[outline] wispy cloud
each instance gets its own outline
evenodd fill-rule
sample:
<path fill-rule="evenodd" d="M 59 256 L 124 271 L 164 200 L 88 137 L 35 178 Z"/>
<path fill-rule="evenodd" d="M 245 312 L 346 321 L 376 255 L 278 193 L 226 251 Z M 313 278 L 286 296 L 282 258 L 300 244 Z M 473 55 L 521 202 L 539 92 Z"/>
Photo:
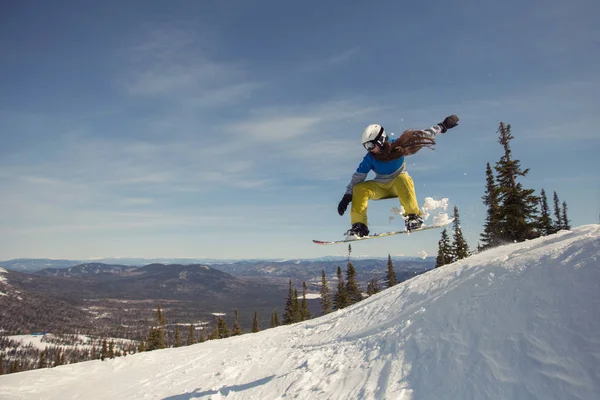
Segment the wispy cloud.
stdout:
<path fill-rule="evenodd" d="M 243 66 L 230 62 L 216 60 L 203 53 L 198 38 L 190 32 L 177 29 L 152 31 L 130 47 L 130 65 L 129 72 L 123 79 L 122 84 L 127 93 L 134 96 L 145 96 L 180 101 L 190 106 L 203 107 L 231 104 L 246 100 L 256 91 L 263 87 L 264 83 L 246 80 L 248 73 Z"/>
<path fill-rule="evenodd" d="M 306 133 L 315 127 L 323 119 L 317 116 L 284 116 L 278 117 L 239 122 L 231 126 L 232 130 L 244 135 L 249 135 L 254 139 L 262 141 L 270 141 L 275 140 L 280 141 L 296 137 Z"/>
<path fill-rule="evenodd" d="M 359 48 L 352 48 L 333 55 L 326 59 L 325 64 L 334 65 L 344 64 L 350 62 L 359 54 L 360 50 Z"/>

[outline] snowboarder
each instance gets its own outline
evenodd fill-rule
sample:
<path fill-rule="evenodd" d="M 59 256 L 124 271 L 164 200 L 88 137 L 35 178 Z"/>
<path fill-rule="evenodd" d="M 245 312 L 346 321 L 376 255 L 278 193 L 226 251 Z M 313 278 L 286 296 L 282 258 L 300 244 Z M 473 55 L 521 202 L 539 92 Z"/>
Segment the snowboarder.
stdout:
<path fill-rule="evenodd" d="M 350 215 L 352 227 L 346 232 L 347 238 L 369 236 L 367 214 L 368 200 L 384 199 L 397 197 L 405 210 L 404 214 L 406 229 L 410 231 L 420 228 L 423 223 L 415 192 L 414 184 L 411 177 L 407 173 L 404 160 L 406 156 L 414 154 L 425 146 L 431 148 L 435 143 L 435 137 L 458 125 L 459 118 L 454 114 L 445 118 L 443 122 L 424 130 L 416 130 L 408 129 L 397 139 L 389 139 L 383 127 L 378 124 L 372 124 L 366 127 L 362 133 L 362 145 L 368 151 L 354 173 L 343 197 L 338 206 L 338 214 L 343 215 L 351 201 L 352 203 Z M 371 170 L 375 171 L 375 179 L 364 181 Z"/>

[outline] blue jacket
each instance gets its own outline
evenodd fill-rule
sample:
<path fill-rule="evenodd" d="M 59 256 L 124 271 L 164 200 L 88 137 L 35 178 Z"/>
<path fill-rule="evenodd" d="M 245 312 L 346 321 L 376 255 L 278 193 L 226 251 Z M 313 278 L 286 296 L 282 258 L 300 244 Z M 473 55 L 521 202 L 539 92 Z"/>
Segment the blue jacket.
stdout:
<path fill-rule="evenodd" d="M 350 182 L 347 187 L 345 194 L 352 194 L 353 187 L 357 184 L 364 181 L 370 171 L 375 171 L 375 176 L 374 181 L 385 183 L 388 183 L 400 174 L 406 171 L 405 164 L 405 157 L 403 156 L 397 159 L 389 161 L 382 161 L 376 160 L 370 152 L 367 152 L 356 171 L 353 175 Z M 433 127 L 423 130 L 432 138 L 434 138 L 441 133 L 442 129 L 439 125 L 434 125 Z M 392 143 L 397 139 L 389 139 L 390 143 Z"/>

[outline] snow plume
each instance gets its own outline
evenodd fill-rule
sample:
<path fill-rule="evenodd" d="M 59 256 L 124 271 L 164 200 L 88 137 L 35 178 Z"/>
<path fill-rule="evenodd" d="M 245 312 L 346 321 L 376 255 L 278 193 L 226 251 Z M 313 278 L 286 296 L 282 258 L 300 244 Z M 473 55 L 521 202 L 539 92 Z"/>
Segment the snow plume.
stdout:
<path fill-rule="evenodd" d="M 401 207 L 392 207 L 390 210 L 391 214 L 392 214 L 389 218 L 389 222 L 391 223 L 395 218 L 399 216 L 404 219 L 404 215 L 405 211 L 403 206 L 399 206 Z"/>
<path fill-rule="evenodd" d="M 391 399 L 414 400 L 455 399 L 600 399 L 598 367 L 600 360 L 600 290 L 600 224 L 575 228 L 546 237 L 496 248 L 430 271 L 380 292 L 350 307 L 304 322 L 189 346 L 142 353 L 103 361 L 99 360 L 0 376 L 0 398 L 13 399 L 234 399 Z"/>
<path fill-rule="evenodd" d="M 426 197 L 422 207 L 421 208 L 421 212 L 424 220 L 427 220 L 435 210 L 447 210 L 448 206 L 448 198 L 444 198 L 440 200 L 435 200 L 431 197 Z M 448 221 L 448 214 L 446 213 L 438 212 L 438 214 L 434 216 L 432 223 L 435 224 L 442 224 Z"/>
<path fill-rule="evenodd" d="M 444 198 L 440 200 L 436 200 L 431 197 L 426 197 L 423 204 L 421 208 L 421 214 L 424 220 L 428 224 L 443 225 L 448 223 L 449 219 L 448 214 L 441 211 L 434 215 L 431 223 L 427 222 L 427 221 L 434 211 L 439 210 L 447 210 L 448 206 L 448 198 Z M 405 209 L 401 206 L 399 207 L 392 207 L 390 211 L 392 215 L 389 218 L 389 222 L 391 222 L 398 216 L 404 218 Z"/>

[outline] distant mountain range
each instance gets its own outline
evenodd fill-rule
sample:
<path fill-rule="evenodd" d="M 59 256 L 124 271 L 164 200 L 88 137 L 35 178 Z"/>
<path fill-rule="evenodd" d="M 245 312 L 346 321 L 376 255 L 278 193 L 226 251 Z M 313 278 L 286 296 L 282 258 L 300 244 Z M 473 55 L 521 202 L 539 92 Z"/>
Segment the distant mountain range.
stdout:
<path fill-rule="evenodd" d="M 274 309 L 282 316 L 290 279 L 301 294 L 303 281 L 307 283 L 309 293 L 319 293 L 322 271 L 325 271 L 330 288 L 334 290 L 337 281 L 336 274 L 338 267 L 342 268 L 345 278 L 347 259 L 341 258 L 337 260 L 292 260 L 282 261 L 252 260 L 206 264 L 172 264 L 152 263 L 141 266 L 92 262 L 73 265 L 70 260 L 13 260 L 0 265 L 5 269 L 0 280 L 0 320 L 11 321 L 0 328 L 11 332 L 22 331 L 49 331 L 68 324 L 72 329 L 80 330 L 87 326 L 93 326 L 96 331 L 110 332 L 111 327 L 129 327 L 139 332 L 152 325 L 156 306 L 160 303 L 168 319 L 174 323 L 209 323 L 214 319 L 213 313 L 225 313 L 230 319 L 234 309 L 239 310 L 241 324 L 249 328 L 254 312 L 258 312 L 266 326 Z M 376 259 L 353 259 L 357 280 L 364 292 L 371 279 L 379 280 L 384 287 L 388 260 Z M 398 283 L 433 268 L 435 262 L 430 259 L 402 259 L 393 261 Z M 319 300 L 313 300 L 308 304 L 315 316 L 319 314 Z M 36 272 L 19 272 L 12 268 L 32 268 Z"/>
<path fill-rule="evenodd" d="M 326 257 L 307 259 L 224 259 L 202 258 L 153 258 L 149 259 L 143 258 L 109 258 L 88 260 L 53 259 L 23 258 L 0 261 L 0 267 L 10 270 L 22 272 L 35 272 L 43 269 L 52 268 L 60 269 L 72 267 L 84 264 L 103 264 L 125 266 L 135 266 L 140 267 L 146 265 L 155 263 L 164 264 L 177 264 L 182 265 L 197 264 L 216 265 L 250 263 L 283 263 L 287 264 L 297 262 L 297 263 L 316 262 L 339 262 L 346 261 L 348 257 L 340 256 L 326 256 Z M 413 261 L 418 262 L 422 261 L 433 263 L 435 259 L 431 258 L 424 259 L 409 257 L 395 257 L 394 261 L 408 262 Z M 384 260 L 383 258 L 366 257 L 362 258 L 353 258 L 353 262 L 356 260 Z"/>

